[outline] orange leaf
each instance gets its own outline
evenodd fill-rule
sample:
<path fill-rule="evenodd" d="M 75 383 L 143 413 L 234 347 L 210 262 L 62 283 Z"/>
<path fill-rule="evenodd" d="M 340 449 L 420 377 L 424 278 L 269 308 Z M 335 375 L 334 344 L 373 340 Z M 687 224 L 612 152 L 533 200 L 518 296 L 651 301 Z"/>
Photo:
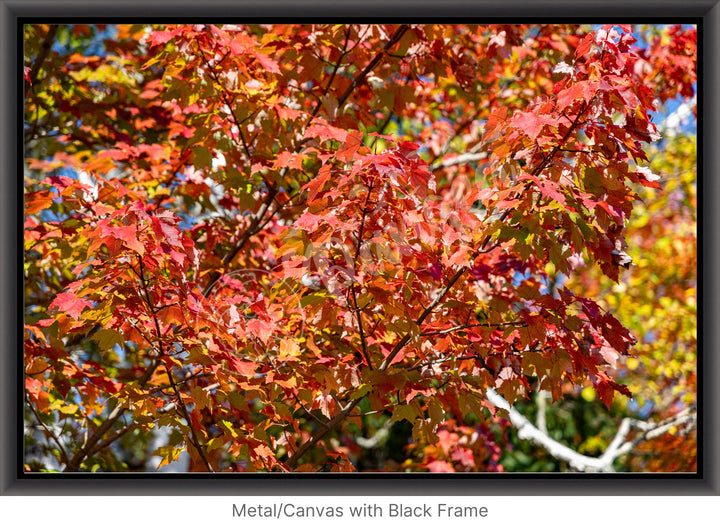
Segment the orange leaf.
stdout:
<path fill-rule="evenodd" d="M 49 207 L 53 202 L 51 191 L 40 191 L 30 194 L 25 194 L 25 215 L 30 215 L 41 211 Z"/>
<path fill-rule="evenodd" d="M 353 158 L 362 145 L 363 137 L 363 133 L 359 131 L 349 131 L 345 141 L 336 154 L 337 158 L 349 161 Z"/>

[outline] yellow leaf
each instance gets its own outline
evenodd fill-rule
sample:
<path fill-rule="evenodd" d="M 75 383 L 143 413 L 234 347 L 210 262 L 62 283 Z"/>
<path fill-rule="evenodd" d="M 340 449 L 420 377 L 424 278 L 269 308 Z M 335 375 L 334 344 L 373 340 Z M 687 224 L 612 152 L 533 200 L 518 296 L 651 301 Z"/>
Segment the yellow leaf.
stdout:
<path fill-rule="evenodd" d="M 51 408 L 55 409 L 64 414 L 71 415 L 77 412 L 79 409 L 78 405 L 65 404 L 61 406 L 56 408 L 54 406 Z"/>
<path fill-rule="evenodd" d="M 591 402 L 595 399 L 596 395 L 596 394 L 595 390 L 591 387 L 587 387 L 582 390 L 581 395 L 583 399 L 589 402 Z"/>

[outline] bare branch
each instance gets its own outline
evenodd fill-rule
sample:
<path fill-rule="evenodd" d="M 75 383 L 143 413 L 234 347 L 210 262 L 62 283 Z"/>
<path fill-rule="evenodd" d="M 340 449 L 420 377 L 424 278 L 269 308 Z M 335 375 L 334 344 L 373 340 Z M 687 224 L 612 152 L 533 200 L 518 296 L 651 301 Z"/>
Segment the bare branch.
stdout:
<path fill-rule="evenodd" d="M 442 168 L 453 166 L 461 165 L 466 163 L 479 161 L 487 158 L 488 155 L 485 151 L 480 153 L 467 153 L 432 163 L 429 167 L 431 171 Z"/>
<path fill-rule="evenodd" d="M 356 439 L 356 443 L 360 446 L 366 449 L 374 448 L 383 443 L 389 437 L 391 428 L 393 423 L 388 419 L 375 433 L 372 437 L 366 438 L 359 436 Z"/>
<path fill-rule="evenodd" d="M 523 321 L 514 321 L 510 322 L 486 323 L 478 323 L 453 327 L 448 329 L 437 331 L 431 331 L 423 333 L 419 336 L 432 336 L 448 334 L 456 331 L 469 329 L 477 327 L 486 327 L 497 328 L 507 326 L 527 326 L 527 323 Z"/>
<path fill-rule="evenodd" d="M 684 410 L 672 417 L 657 423 L 650 423 L 628 418 L 624 419 L 623 423 L 627 423 L 628 428 L 634 428 L 642 432 L 632 440 L 626 442 L 619 446 L 616 451 L 618 456 L 630 452 L 641 442 L 658 437 L 669 432 L 671 429 L 682 426 L 694 427 L 697 422 L 697 418 L 696 407 L 693 406 Z M 623 427 L 621 423 L 621 431 Z"/>
<path fill-rule="evenodd" d="M 536 402 L 538 409 L 538 411 L 536 423 L 539 430 L 543 433 L 547 435 L 548 433 L 546 419 L 546 410 L 548 394 L 547 390 L 539 390 L 536 395 Z"/>
<path fill-rule="evenodd" d="M 287 459 L 286 464 L 288 468 L 293 469 L 299 460 L 308 450 L 312 448 L 329 432 L 345 419 L 360 402 L 364 396 L 355 399 L 347 403 L 345 407 L 322 427 L 319 429 L 301 446 Z"/>
<path fill-rule="evenodd" d="M 54 441 L 60 451 L 63 461 L 66 465 L 70 463 L 70 460 L 67 453 L 62 444 L 58 438 L 55 434 L 41 419 L 39 414 L 32 404 L 32 402 L 26 392 L 26 403 L 42 428 L 45 433 Z"/>
<path fill-rule="evenodd" d="M 470 117 L 463 121 L 458 120 L 452 135 L 448 138 L 444 145 L 440 150 L 438 154 L 433 157 L 430 162 L 431 171 L 442 166 L 436 166 L 437 161 L 447 154 L 453 141 L 461 135 L 465 130 L 469 128 L 474 121 L 478 118 L 483 109 L 481 108 L 475 111 Z"/>
<path fill-rule="evenodd" d="M 40 49 L 29 74 L 30 82 L 30 86 L 35 85 L 39 72 L 51 49 L 55 39 L 55 37 L 59 27 L 58 25 L 50 25 L 41 45 Z"/>
<path fill-rule="evenodd" d="M 510 421 L 517 430 L 519 438 L 529 440 L 543 448 L 552 456 L 568 463 L 573 470 L 587 472 L 612 472 L 614 460 L 632 450 L 641 441 L 653 438 L 668 432 L 671 428 L 696 422 L 696 415 L 694 407 L 690 408 L 671 418 L 660 423 L 649 423 L 627 418 L 623 419 L 617 433 L 603 454 L 599 458 L 582 455 L 550 437 L 530 422 L 493 389 L 489 388 L 486 392 L 487 399 L 495 406 L 508 412 Z M 639 429 L 643 432 L 633 440 L 624 442 L 631 428 Z"/>
<path fill-rule="evenodd" d="M 311 114 L 312 118 L 316 117 L 322 105 L 324 97 L 326 96 L 334 80 L 342 62 L 350 50 L 347 49 L 351 33 L 351 28 L 349 25 L 346 29 L 345 42 L 344 40 L 343 49 L 337 62 L 334 66 L 329 80 L 323 92 L 323 95 L 318 100 L 316 105 Z M 338 103 L 338 110 L 341 106 Z"/>
<path fill-rule="evenodd" d="M 355 77 L 352 83 L 338 100 L 338 109 L 341 109 L 346 101 L 355 89 L 365 78 L 387 53 L 402 37 L 409 28 L 409 26 L 404 24 L 399 27 L 381 51 L 379 51 L 370 63 L 361 71 L 359 75 Z"/>

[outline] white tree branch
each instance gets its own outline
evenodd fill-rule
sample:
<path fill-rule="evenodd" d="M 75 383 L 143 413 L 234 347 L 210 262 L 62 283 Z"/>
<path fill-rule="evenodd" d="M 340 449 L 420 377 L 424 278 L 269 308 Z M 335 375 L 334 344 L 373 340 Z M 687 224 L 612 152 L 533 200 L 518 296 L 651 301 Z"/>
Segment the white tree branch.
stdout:
<path fill-rule="evenodd" d="M 431 170 L 468 163 L 482 160 L 488 157 L 487 152 L 475 153 L 471 152 L 452 157 L 433 163 L 430 167 Z"/>
<path fill-rule="evenodd" d="M 696 407 L 691 407 L 660 423 L 653 423 L 627 418 L 623 419 L 614 438 L 600 457 L 591 457 L 578 453 L 544 433 L 536 427 L 513 407 L 493 389 L 486 389 L 486 396 L 493 405 L 508 412 L 510 421 L 517 430 L 519 438 L 529 440 L 542 447 L 552 456 L 568 463 L 573 470 L 584 472 L 614 472 L 613 463 L 617 458 L 629 452 L 641 441 L 657 437 L 668 432 L 674 427 L 686 425 L 693 427 L 697 421 Z M 637 429 L 641 433 L 632 440 L 625 441 L 631 429 Z"/>
<path fill-rule="evenodd" d="M 536 401 L 538 408 L 538 412 L 537 417 L 536 424 L 539 430 L 544 434 L 548 434 L 546 422 L 546 405 L 548 396 L 548 392 L 544 390 L 539 390 L 536 395 Z"/>

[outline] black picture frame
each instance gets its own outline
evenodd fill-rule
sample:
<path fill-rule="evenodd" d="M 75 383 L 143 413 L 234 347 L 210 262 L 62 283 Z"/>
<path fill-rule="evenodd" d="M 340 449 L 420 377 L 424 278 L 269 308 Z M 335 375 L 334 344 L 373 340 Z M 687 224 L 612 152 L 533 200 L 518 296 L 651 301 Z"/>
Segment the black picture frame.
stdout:
<path fill-rule="evenodd" d="M 715 202 L 719 200 L 720 108 L 718 101 L 720 62 L 720 0 L 506 0 L 502 2 L 491 0 L 368 0 L 345 2 L 334 0 L 166 0 L 116 0 L 108 3 L 89 0 L 0 0 L 0 41 L 2 94 L 0 98 L 0 163 L 3 169 L 0 178 L 0 250 L 5 253 L 0 264 L 0 459 L 0 495 L 290 495 L 392 495 L 720 495 L 718 419 L 718 350 L 718 288 L 717 284 L 719 217 Z M 701 293 L 698 317 L 699 340 L 699 457 L 697 474 L 457 474 L 449 475 L 411 474 L 217 474 L 212 476 L 203 474 L 23 474 L 22 467 L 21 363 L 22 355 L 22 237 L 20 231 L 22 171 L 18 164 L 22 148 L 18 133 L 22 121 L 21 28 L 22 23 L 113 22 L 163 22 L 196 21 L 200 19 L 254 20 L 265 22 L 294 23 L 339 21 L 378 22 L 459 22 L 471 19 L 487 22 L 695 23 L 699 30 L 698 86 L 699 220 L 699 283 Z"/>

